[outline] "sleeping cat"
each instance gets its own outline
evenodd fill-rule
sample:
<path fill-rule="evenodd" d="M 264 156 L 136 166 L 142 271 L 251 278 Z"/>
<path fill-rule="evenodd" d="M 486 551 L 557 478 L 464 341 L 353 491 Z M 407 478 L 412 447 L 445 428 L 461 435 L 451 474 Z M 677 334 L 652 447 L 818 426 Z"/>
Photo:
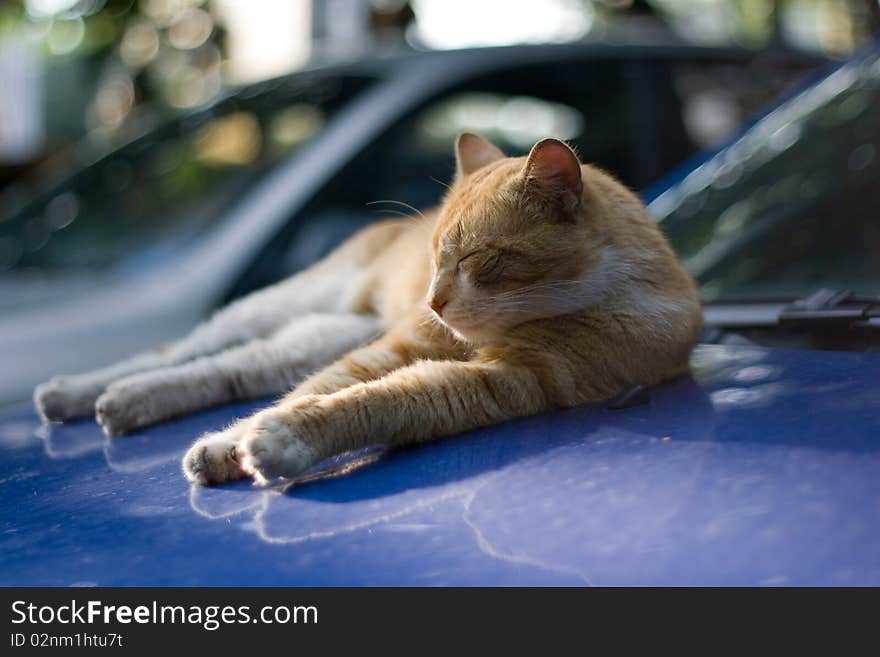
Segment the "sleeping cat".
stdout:
<path fill-rule="evenodd" d="M 518 417 L 608 398 L 635 384 L 650 385 L 684 372 L 702 322 L 697 289 L 639 200 L 609 175 L 582 163 L 564 142 L 548 138 L 536 144 L 527 157 L 507 158 L 496 146 L 473 134 L 462 134 L 455 145 L 457 174 L 440 208 L 418 219 L 388 220 L 368 226 L 310 269 L 233 303 L 179 342 L 89 374 L 53 379 L 35 390 L 35 403 L 45 419 L 62 420 L 94 413 L 107 434 L 115 435 L 223 402 L 288 392 L 278 403 L 219 432 L 200 437 L 184 457 L 183 470 L 191 481 L 209 485 L 251 476 L 259 482 L 279 476 L 294 476 L 326 457 L 372 443 L 399 444 L 426 441 Z"/>

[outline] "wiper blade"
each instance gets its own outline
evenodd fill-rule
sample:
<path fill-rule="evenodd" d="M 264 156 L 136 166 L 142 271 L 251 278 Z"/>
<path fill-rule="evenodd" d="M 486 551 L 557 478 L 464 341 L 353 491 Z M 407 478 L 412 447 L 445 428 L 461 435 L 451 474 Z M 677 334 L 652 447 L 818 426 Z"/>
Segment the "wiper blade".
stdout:
<path fill-rule="evenodd" d="M 880 299 L 854 295 L 850 290 L 836 290 L 822 289 L 807 297 L 797 300 L 783 308 L 778 317 L 779 324 L 804 326 L 814 324 L 827 327 L 867 326 L 872 324 L 871 319 L 880 319 Z"/>
<path fill-rule="evenodd" d="M 849 290 L 822 290 L 788 304 L 772 303 L 758 303 L 714 306 L 710 304 L 704 307 L 705 329 L 702 338 L 704 342 L 729 345 L 742 344 L 757 346 L 850 351 L 876 351 L 880 344 L 880 298 L 855 296 Z"/>
<path fill-rule="evenodd" d="M 703 310 L 705 325 L 721 329 L 734 328 L 776 328 L 833 330 L 859 327 L 880 328 L 880 298 L 856 296 L 848 290 L 834 290 L 822 289 L 812 294 L 788 303 L 776 301 L 753 301 L 709 303 L 705 304 Z"/>

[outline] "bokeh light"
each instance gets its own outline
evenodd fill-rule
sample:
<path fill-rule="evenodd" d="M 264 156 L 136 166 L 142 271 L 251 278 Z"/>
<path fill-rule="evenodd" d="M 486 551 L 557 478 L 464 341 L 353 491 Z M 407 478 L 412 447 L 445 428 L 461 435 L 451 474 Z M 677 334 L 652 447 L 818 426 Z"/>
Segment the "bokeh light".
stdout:
<path fill-rule="evenodd" d="M 592 5 L 574 0 L 548 0 L 539 3 L 520 0 L 483 0 L 477 3 L 470 0 L 414 0 L 413 7 L 418 20 L 416 30 L 418 39 L 429 47 L 442 49 L 522 43 L 571 41 L 586 35 L 593 21 Z"/>

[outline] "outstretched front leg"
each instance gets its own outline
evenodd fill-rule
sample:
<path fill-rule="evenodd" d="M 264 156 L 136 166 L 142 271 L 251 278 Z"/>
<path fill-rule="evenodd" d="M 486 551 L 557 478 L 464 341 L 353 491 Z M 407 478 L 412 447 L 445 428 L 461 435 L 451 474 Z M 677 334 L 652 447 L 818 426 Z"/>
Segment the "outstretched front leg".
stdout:
<path fill-rule="evenodd" d="M 329 395 L 294 396 L 250 418 L 241 438 L 237 459 L 243 471 L 261 482 L 279 476 L 294 476 L 326 457 L 371 444 L 395 445 L 425 441 L 543 411 L 549 406 L 543 389 L 537 377 L 529 368 L 497 361 L 422 361 L 394 371 L 379 379 L 352 385 Z"/>
<path fill-rule="evenodd" d="M 421 359 L 439 358 L 464 359 L 469 351 L 448 336 L 443 327 L 423 322 L 420 316 L 413 322 L 404 322 L 370 344 L 352 351 L 307 379 L 285 397 L 283 404 L 292 405 L 296 399 L 320 397 L 369 381 L 377 380 L 389 373 Z M 236 447 L 248 432 L 254 420 L 262 416 L 258 414 L 241 420 L 224 430 L 204 436 L 195 443 L 184 457 L 183 464 L 184 474 L 193 482 L 204 484 L 216 484 L 247 476 L 240 463 L 242 451 Z"/>

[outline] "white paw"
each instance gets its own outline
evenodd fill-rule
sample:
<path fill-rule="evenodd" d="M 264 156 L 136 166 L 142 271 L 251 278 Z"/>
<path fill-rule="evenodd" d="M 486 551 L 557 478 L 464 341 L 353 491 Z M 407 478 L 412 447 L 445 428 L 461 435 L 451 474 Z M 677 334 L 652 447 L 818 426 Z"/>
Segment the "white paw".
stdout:
<path fill-rule="evenodd" d="M 102 389 L 78 383 L 74 377 L 65 377 L 57 376 L 44 383 L 39 385 L 34 389 L 33 400 L 37 411 L 44 421 L 63 421 L 91 415 L 95 401 Z"/>
<path fill-rule="evenodd" d="M 95 418 L 102 428 L 105 434 L 109 436 L 116 436 L 124 434 L 153 423 L 145 403 L 147 401 L 146 395 L 138 396 L 130 394 L 127 390 L 111 387 L 96 400 L 94 407 Z"/>
<path fill-rule="evenodd" d="M 277 477 L 291 477 L 296 476 L 316 463 L 321 459 L 318 452 L 304 441 L 285 419 L 286 415 L 283 411 L 269 410 L 260 413 L 253 418 L 240 446 L 242 468 L 259 483 L 264 483 L 268 480 Z"/>
<path fill-rule="evenodd" d="M 225 431 L 205 434 L 195 442 L 185 455 L 182 462 L 183 471 L 187 479 L 191 482 L 204 485 L 218 484 L 241 479 L 248 476 L 239 463 L 240 457 L 237 447 L 240 438 L 241 430 L 235 426 Z"/>

